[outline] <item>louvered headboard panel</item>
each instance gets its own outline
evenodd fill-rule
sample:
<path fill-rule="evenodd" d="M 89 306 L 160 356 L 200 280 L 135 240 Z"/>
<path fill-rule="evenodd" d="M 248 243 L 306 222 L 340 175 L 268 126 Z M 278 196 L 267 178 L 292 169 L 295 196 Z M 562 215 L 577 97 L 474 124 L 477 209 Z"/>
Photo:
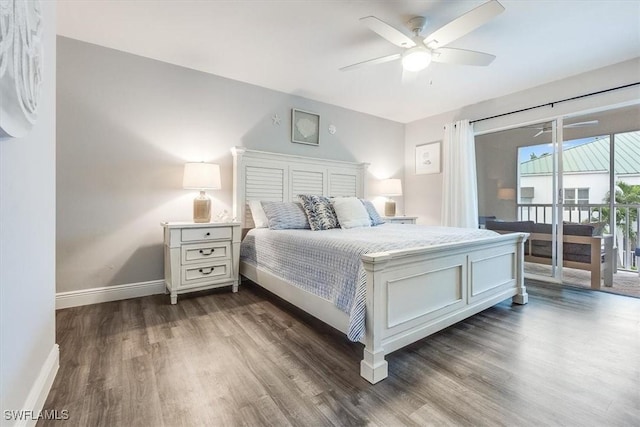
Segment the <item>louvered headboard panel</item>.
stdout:
<path fill-rule="evenodd" d="M 290 171 L 291 187 L 291 193 L 294 198 L 298 194 L 324 194 L 324 171 L 309 171 L 292 168 Z"/>
<path fill-rule="evenodd" d="M 297 194 L 319 194 L 336 197 L 347 196 L 365 197 L 365 189 L 366 173 L 368 164 L 337 161 L 250 150 L 243 147 L 233 147 L 232 152 L 234 160 L 233 216 L 242 221 L 243 228 L 250 228 L 254 226 L 248 204 L 252 200 L 287 201 L 297 201 Z"/>
<path fill-rule="evenodd" d="M 357 176 L 350 174 L 346 174 L 338 172 L 334 172 L 329 174 L 329 192 L 332 196 L 337 197 L 348 197 L 357 196 L 355 190 L 357 187 Z"/>

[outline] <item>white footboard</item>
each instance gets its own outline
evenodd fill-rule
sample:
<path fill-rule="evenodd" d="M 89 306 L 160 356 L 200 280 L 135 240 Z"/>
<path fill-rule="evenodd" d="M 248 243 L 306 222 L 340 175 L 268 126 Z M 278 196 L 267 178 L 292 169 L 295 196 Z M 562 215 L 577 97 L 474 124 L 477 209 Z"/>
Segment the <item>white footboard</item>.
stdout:
<path fill-rule="evenodd" d="M 523 280 L 524 243 L 528 235 L 524 232 L 468 242 L 433 246 L 425 248 L 393 251 L 364 255 L 362 259 L 367 273 L 367 293 L 366 332 L 364 357 L 361 363 L 361 375 L 371 383 L 375 383 L 387 377 L 387 363 L 384 357 L 389 353 L 447 327 L 510 297 L 518 304 L 526 304 L 528 299 Z"/>

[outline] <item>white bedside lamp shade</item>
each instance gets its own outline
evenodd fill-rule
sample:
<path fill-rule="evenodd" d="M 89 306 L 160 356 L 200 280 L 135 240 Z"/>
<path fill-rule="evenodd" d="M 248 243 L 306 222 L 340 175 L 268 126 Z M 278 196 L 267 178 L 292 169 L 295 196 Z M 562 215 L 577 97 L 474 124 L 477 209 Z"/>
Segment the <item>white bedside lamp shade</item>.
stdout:
<path fill-rule="evenodd" d="M 221 188 L 220 171 L 219 165 L 215 164 L 201 162 L 199 163 L 186 163 L 185 166 L 183 181 L 183 188 L 188 189 L 198 189 L 196 190 L 213 189 L 217 190 Z"/>
<path fill-rule="evenodd" d="M 402 195 L 402 185 L 400 179 L 386 179 L 381 181 L 380 186 L 380 194 L 387 197 L 400 196 Z M 396 215 L 396 204 L 394 200 L 390 199 L 385 203 L 385 216 L 392 217 Z"/>
<path fill-rule="evenodd" d="M 381 182 L 380 190 L 381 195 L 390 197 L 391 196 L 402 196 L 402 187 L 400 179 L 386 179 Z"/>
<path fill-rule="evenodd" d="M 200 162 L 202 163 L 186 163 L 185 166 L 183 180 L 183 188 L 200 190 L 199 195 L 194 199 L 193 214 L 193 220 L 197 223 L 203 223 L 210 222 L 211 216 L 211 200 L 206 194 L 204 190 L 211 189 L 216 190 L 221 188 L 220 167 L 216 164 Z"/>

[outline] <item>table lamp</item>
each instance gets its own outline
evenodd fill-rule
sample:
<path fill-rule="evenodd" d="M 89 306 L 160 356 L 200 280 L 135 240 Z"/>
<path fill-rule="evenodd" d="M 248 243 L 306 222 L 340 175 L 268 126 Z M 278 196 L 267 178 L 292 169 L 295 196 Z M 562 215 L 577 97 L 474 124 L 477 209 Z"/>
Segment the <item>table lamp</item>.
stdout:
<path fill-rule="evenodd" d="M 515 200 L 516 198 L 516 190 L 513 188 L 499 188 L 497 194 L 498 199 L 501 200 Z"/>
<path fill-rule="evenodd" d="M 220 167 L 216 164 L 200 162 L 201 163 L 186 163 L 184 171 L 183 184 L 183 189 L 194 189 L 199 190 L 199 195 L 194 199 L 193 212 L 193 221 L 196 223 L 208 223 L 211 219 L 211 199 L 206 195 L 205 190 L 217 190 L 221 188 Z"/>
<path fill-rule="evenodd" d="M 381 195 L 388 197 L 398 196 L 402 196 L 402 187 L 400 179 L 386 179 L 381 181 L 380 190 Z M 396 202 L 392 199 L 388 199 L 385 203 L 385 216 L 392 217 L 396 215 Z"/>

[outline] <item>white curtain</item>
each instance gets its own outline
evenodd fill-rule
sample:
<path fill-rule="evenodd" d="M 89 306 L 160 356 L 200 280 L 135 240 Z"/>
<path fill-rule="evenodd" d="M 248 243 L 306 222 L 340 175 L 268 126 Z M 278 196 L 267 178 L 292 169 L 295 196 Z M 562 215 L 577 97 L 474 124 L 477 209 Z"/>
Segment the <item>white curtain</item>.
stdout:
<path fill-rule="evenodd" d="M 443 190 L 442 221 L 444 226 L 478 228 L 478 205 L 475 145 L 473 128 L 468 119 L 445 125 L 443 144 Z"/>

